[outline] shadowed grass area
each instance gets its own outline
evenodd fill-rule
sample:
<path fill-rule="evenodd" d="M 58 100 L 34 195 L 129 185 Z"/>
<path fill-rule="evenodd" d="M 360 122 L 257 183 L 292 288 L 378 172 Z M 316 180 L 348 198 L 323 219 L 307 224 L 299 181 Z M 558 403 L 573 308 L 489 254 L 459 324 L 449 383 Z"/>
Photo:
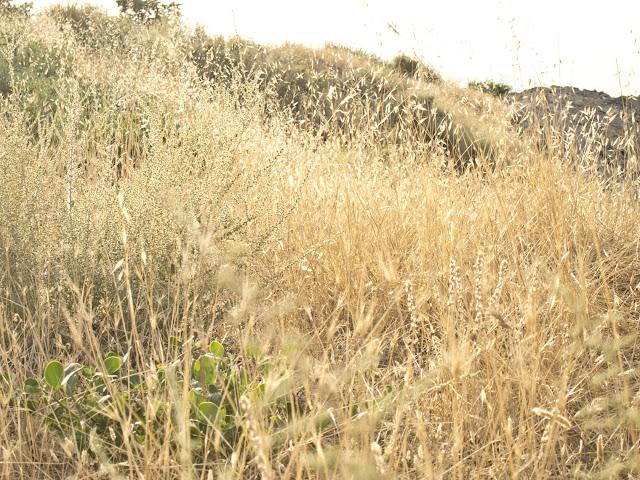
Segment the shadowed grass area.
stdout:
<path fill-rule="evenodd" d="M 211 38 L 199 31 L 192 39 L 191 56 L 201 75 L 213 81 L 228 85 L 238 76 L 243 82 L 255 82 L 266 94 L 272 108 L 289 112 L 298 125 L 320 134 L 322 138 L 335 137 L 348 141 L 366 134 L 372 143 L 399 143 L 416 140 L 426 142 L 440 141 L 462 164 L 470 164 L 480 156 L 489 156 L 494 144 L 465 118 L 460 105 L 452 103 L 442 105 L 433 96 L 438 94 L 428 88 L 431 83 L 440 83 L 428 69 L 421 76 L 416 63 L 410 76 L 398 66 L 384 62 L 374 56 L 332 45 L 316 50 L 297 45 L 285 45 L 281 47 L 266 47 L 240 39 Z"/>

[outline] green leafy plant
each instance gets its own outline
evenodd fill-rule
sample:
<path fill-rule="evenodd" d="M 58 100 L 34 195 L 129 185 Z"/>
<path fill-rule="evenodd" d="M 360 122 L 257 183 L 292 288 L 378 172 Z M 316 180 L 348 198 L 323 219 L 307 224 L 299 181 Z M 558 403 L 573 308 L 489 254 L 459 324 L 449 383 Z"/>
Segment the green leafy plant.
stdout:
<path fill-rule="evenodd" d="M 261 378 L 272 367 L 268 358 L 252 363 L 252 376 L 242 359 L 226 352 L 224 347 L 219 341 L 212 341 L 206 351 L 193 350 L 193 358 L 185 368 L 185 355 L 181 351 L 177 359 L 165 365 L 157 365 L 154 373 L 133 369 L 128 354 L 121 356 L 109 351 L 99 366 L 85 366 L 74 362 L 64 366 L 59 360 L 52 360 L 45 367 L 41 378 L 27 378 L 19 392 L 20 404 L 30 413 L 44 417 L 46 422 L 65 438 L 73 440 L 80 450 L 91 450 L 89 438 L 94 433 L 104 445 L 114 447 L 123 443 L 126 432 L 121 419 L 130 419 L 132 426 L 129 435 L 140 445 L 149 439 L 161 437 L 167 423 L 179 423 L 179 404 L 185 390 L 188 407 L 188 430 L 191 443 L 190 448 L 195 458 L 215 458 L 227 455 L 239 439 L 245 426 L 241 398 L 248 398 L 257 403 L 264 400 L 265 385 Z M 265 407 L 274 426 L 285 425 L 289 414 L 300 407 L 291 403 L 289 395 L 267 401 Z M 216 432 L 223 442 L 211 442 L 212 432 Z M 118 458 L 117 448 L 108 448 L 112 457 Z"/>
<path fill-rule="evenodd" d="M 59 91 L 66 69 L 70 67 L 68 54 L 63 48 L 47 46 L 42 42 L 36 40 L 17 45 L 12 44 L 9 40 L 10 35 L 3 35 L 0 28 L 0 96 L 15 95 L 26 115 L 28 121 L 32 126 L 45 119 L 51 119 L 58 109 Z"/>

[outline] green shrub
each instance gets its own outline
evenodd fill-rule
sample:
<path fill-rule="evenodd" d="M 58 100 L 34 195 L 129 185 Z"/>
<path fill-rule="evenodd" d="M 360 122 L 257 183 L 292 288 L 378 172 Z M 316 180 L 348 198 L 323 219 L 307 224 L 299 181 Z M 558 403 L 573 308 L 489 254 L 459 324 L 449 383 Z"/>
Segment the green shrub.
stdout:
<path fill-rule="evenodd" d="M 394 68 L 403 74 L 411 77 L 415 77 L 417 75 L 420 65 L 418 61 L 406 55 L 402 54 L 395 57 L 392 63 L 393 63 Z"/>
<path fill-rule="evenodd" d="M 509 85 L 502 83 L 491 81 L 490 80 L 481 82 L 479 81 L 475 81 L 469 82 L 468 86 L 486 93 L 488 93 L 497 97 L 503 97 L 512 91 L 512 89 Z"/>
<path fill-rule="evenodd" d="M 126 44 L 126 37 L 130 30 L 127 19 L 114 17 L 109 15 L 99 8 L 89 5 L 80 6 L 72 5 L 58 5 L 49 9 L 48 13 L 61 27 L 69 26 L 74 37 L 81 45 L 92 49 L 123 48 Z"/>
<path fill-rule="evenodd" d="M 32 40 L 22 44 L 14 44 L 10 39 L 10 35 L 0 32 L 0 95 L 7 96 L 11 94 L 15 94 L 28 121 L 34 128 L 37 123 L 45 119 L 51 119 L 57 110 L 58 102 L 58 90 L 60 86 L 60 80 L 70 66 L 70 55 L 61 48 L 57 47 L 50 47 L 37 40 Z"/>
<path fill-rule="evenodd" d="M 90 436 L 96 436 L 103 450 L 113 461 L 118 459 L 118 447 L 125 441 L 141 445 L 164 437 L 167 423 L 172 424 L 178 432 L 181 427 L 177 422 L 186 421 L 193 460 L 222 458 L 233 452 L 245 429 L 243 402 L 260 403 L 272 427 L 277 429 L 286 425 L 289 417 L 302 408 L 293 400 L 295 392 L 285 391 L 267 398 L 263 378 L 274 365 L 268 358 L 247 360 L 226 352 L 221 342 L 213 341 L 205 352 L 197 349 L 190 351 L 191 360 L 185 365 L 185 349 L 179 340 L 172 338 L 171 343 L 179 349 L 174 360 L 163 365 L 157 365 L 153 373 L 134 368 L 128 354 L 120 356 L 112 352 L 107 353 L 100 365 L 86 366 L 73 362 L 65 366 L 57 360 L 49 361 L 40 378 L 27 378 L 18 394 L 19 404 L 30 414 L 41 418 L 64 438 L 73 441 L 80 451 L 95 451 L 95 442 Z M 187 403 L 187 419 L 180 410 L 183 400 Z M 124 419 L 131 423 L 130 432 L 123 430 Z M 173 446 L 177 450 L 181 447 L 177 440 Z M 215 434 L 224 441 L 213 441 Z"/>

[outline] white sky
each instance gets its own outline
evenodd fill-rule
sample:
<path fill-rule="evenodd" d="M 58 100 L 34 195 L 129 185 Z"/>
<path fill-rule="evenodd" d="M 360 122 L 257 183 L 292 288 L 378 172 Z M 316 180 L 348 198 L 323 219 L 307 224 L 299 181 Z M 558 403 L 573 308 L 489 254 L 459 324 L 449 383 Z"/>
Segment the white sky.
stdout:
<path fill-rule="evenodd" d="M 532 85 L 560 84 L 605 91 L 613 95 L 640 94 L 640 0 L 315 0 L 182 0 L 184 18 L 191 24 L 202 24 L 211 34 L 238 35 L 264 43 L 276 44 L 286 41 L 320 46 L 329 41 L 358 47 L 388 59 L 400 51 L 416 54 L 432 65 L 446 78 L 463 82 L 488 79 L 505 82 L 520 90 Z M 94 3 L 115 12 L 115 0 L 79 0 L 73 3 Z M 65 1 L 34 0 L 36 8 Z M 394 26 L 398 35 L 389 28 L 389 23 Z"/>

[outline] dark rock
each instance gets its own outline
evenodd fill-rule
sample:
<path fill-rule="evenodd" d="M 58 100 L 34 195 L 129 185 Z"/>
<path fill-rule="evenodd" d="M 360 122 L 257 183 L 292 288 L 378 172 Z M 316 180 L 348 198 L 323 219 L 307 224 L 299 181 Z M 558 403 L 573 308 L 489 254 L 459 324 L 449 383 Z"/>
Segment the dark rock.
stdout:
<path fill-rule="evenodd" d="M 551 86 L 553 87 L 537 87 L 522 92 L 509 94 L 507 98 L 515 108 L 514 123 L 526 129 L 532 127 L 540 134 L 541 143 L 547 145 L 549 138 L 554 138 L 554 148 L 562 154 L 578 156 L 593 154 L 609 165 L 624 170 L 630 160 L 636 161 L 640 150 L 640 98 L 633 96 L 612 97 L 606 93 L 569 87 Z"/>

